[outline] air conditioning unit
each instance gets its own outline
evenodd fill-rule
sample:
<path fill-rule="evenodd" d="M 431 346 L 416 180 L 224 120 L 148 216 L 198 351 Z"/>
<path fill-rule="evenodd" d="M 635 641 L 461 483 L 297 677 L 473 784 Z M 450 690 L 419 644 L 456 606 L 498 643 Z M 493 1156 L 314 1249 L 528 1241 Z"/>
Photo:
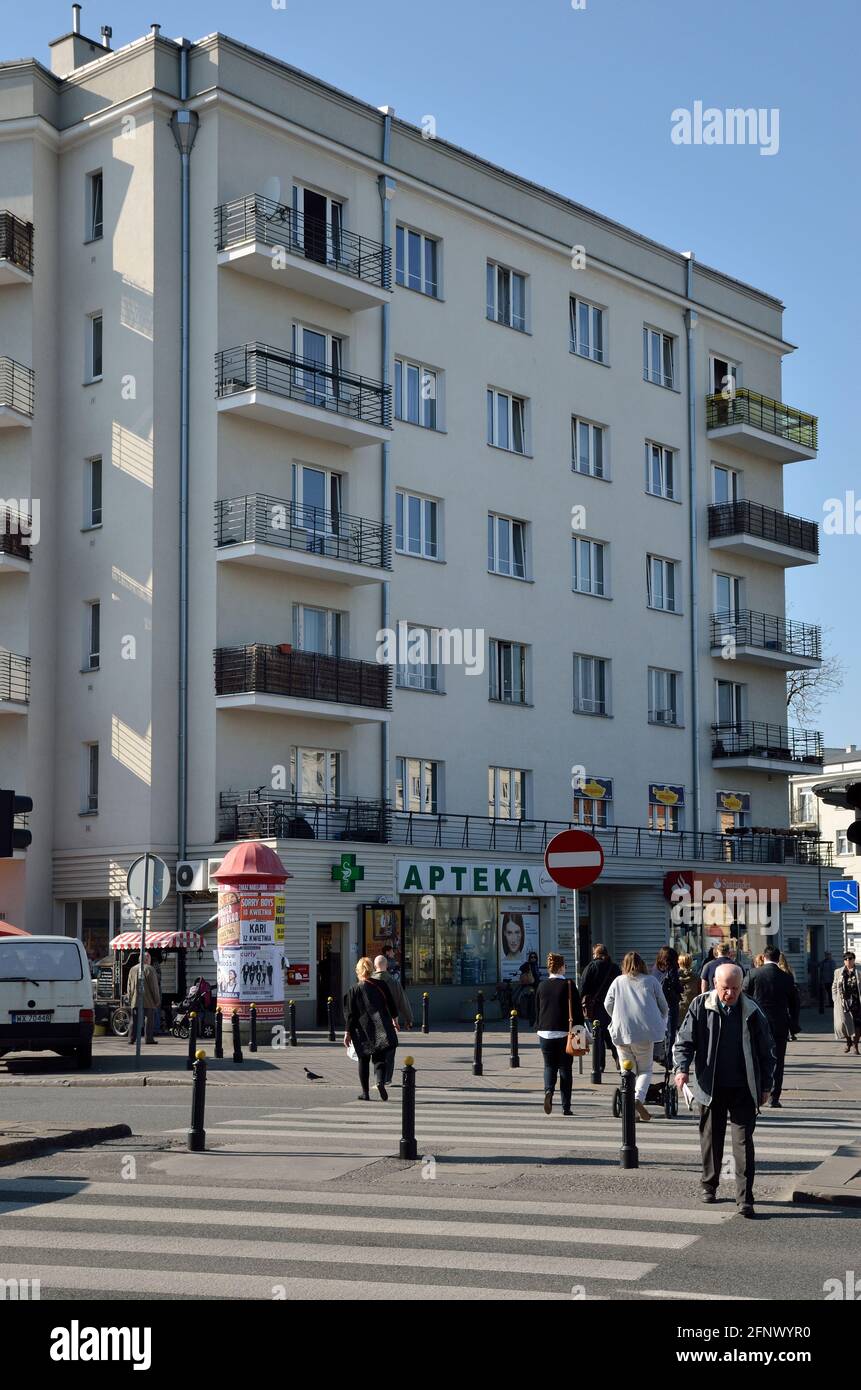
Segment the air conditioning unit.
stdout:
<path fill-rule="evenodd" d="M 189 893 L 198 893 L 207 891 L 207 861 L 201 860 L 197 861 L 181 861 L 177 863 L 175 873 L 176 892 Z"/>

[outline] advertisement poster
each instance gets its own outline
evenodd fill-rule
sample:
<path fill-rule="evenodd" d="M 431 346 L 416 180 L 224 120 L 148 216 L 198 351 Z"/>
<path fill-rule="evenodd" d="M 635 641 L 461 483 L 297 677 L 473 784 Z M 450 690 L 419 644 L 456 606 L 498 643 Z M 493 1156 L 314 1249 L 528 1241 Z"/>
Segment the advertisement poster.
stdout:
<path fill-rule="evenodd" d="M 363 954 L 373 960 L 378 955 L 384 955 L 388 961 L 387 969 L 394 979 L 400 981 L 403 973 L 403 932 L 404 910 L 402 906 L 394 904 L 385 906 L 367 905 L 362 906 Z"/>
<path fill-rule="evenodd" d="M 515 981 L 531 952 L 539 956 L 539 966 L 541 966 L 539 950 L 539 900 L 519 898 L 499 901 L 498 913 L 500 979 Z"/>
<path fill-rule="evenodd" d="M 276 895 L 270 888 L 239 884 L 219 890 L 218 911 L 218 943 L 220 948 L 241 945 L 265 945 L 274 943 L 278 896 L 284 903 L 284 895 Z"/>
<path fill-rule="evenodd" d="M 270 944 L 261 946 L 229 946 L 218 949 L 218 1004 L 226 1013 L 238 1008 L 241 1017 L 247 1017 L 251 1002 L 256 1003 L 258 1019 L 275 1018 L 280 1020 L 283 1014 L 284 988 L 284 970 L 287 966 L 281 946 Z"/>
<path fill-rule="evenodd" d="M 307 986 L 310 982 L 310 968 L 309 964 L 291 964 L 287 970 L 287 981 L 289 986 Z"/>

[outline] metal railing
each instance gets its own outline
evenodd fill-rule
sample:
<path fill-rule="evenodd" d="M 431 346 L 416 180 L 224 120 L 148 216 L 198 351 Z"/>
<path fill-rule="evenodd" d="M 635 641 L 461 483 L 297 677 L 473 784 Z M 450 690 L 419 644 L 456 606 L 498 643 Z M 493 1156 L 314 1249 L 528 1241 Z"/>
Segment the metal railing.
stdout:
<path fill-rule="evenodd" d="M 712 725 L 712 757 L 716 759 L 742 756 L 806 764 L 821 764 L 823 760 L 822 736 L 820 732 L 791 728 L 766 722 L 749 720 L 730 723 L 717 723 Z"/>
<path fill-rule="evenodd" d="M 391 250 L 376 241 L 349 231 L 331 222 L 311 217 L 260 195 L 253 195 L 229 201 L 215 209 L 216 245 L 219 252 L 253 240 L 311 260 L 371 285 L 387 290 L 391 288 Z"/>
<path fill-rule="evenodd" d="M 720 393 L 706 396 L 706 426 L 708 430 L 724 428 L 733 425 L 748 425 L 812 450 L 817 450 L 818 418 L 811 414 L 800 411 L 746 388 L 738 388 L 728 400 Z"/>
<path fill-rule="evenodd" d="M 221 548 L 248 542 L 258 542 L 373 567 L 391 567 L 391 528 L 377 521 L 259 494 L 251 494 L 244 497 L 218 500 L 215 504 L 215 544 Z"/>
<path fill-rule="evenodd" d="M 708 533 L 710 539 L 723 538 L 740 534 L 745 534 L 813 554 L 819 554 L 818 523 L 793 516 L 756 502 L 738 500 L 710 505 L 708 509 Z"/>
<path fill-rule="evenodd" d="M 28 273 L 33 274 L 33 225 L 19 218 L 7 210 L 0 210 L 0 260 L 7 260 Z"/>
<path fill-rule="evenodd" d="M 391 668 L 384 664 L 291 649 L 287 643 L 284 648 L 276 645 L 254 644 L 243 647 L 217 649 L 214 654 L 216 695 L 263 693 L 302 699 L 323 700 L 378 709 L 389 709 L 391 705 Z"/>
<path fill-rule="evenodd" d="M 0 553 L 28 561 L 32 558 L 30 544 L 24 540 L 21 533 L 22 529 L 29 535 L 32 529 L 32 519 L 22 517 L 17 513 L 8 509 L 0 510 Z"/>
<path fill-rule="evenodd" d="M 216 395 L 220 398 L 251 389 L 261 390 L 367 423 L 391 427 L 391 388 L 375 380 L 322 364 L 314 359 L 259 343 L 252 343 L 216 353 Z"/>
<path fill-rule="evenodd" d="M 766 651 L 773 651 L 813 659 L 821 659 L 821 627 L 785 619 L 775 615 L 740 609 L 734 612 L 728 611 L 711 614 L 711 646 L 721 646 L 728 637 L 738 646 L 747 646 Z"/>
<path fill-rule="evenodd" d="M 253 791 L 220 793 L 218 809 L 218 840 L 305 838 L 309 839 L 366 841 L 383 843 L 389 840 L 390 809 L 385 803 L 375 800 L 330 798 L 315 800 L 276 792 L 263 787 Z"/>
<path fill-rule="evenodd" d="M 34 407 L 34 371 L 8 357 L 0 357 L 0 406 L 6 406 L 32 418 Z"/>
<path fill-rule="evenodd" d="M 30 696 L 30 658 L 12 653 L 4 650 L 0 650 L 0 702 L 28 703 Z"/>

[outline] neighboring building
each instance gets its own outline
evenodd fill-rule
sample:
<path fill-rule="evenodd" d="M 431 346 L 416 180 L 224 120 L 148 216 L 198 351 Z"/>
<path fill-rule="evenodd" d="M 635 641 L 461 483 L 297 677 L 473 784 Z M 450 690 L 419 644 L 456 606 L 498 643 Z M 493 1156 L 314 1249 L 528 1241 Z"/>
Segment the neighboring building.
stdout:
<path fill-rule="evenodd" d="M 219 33 L 192 44 L 152 33 L 114 53 L 77 30 L 51 44 L 51 72 L 32 59 L 0 64 L 0 426 L 0 495 L 41 514 L 38 545 L 9 534 L 0 555 L 0 783 L 33 796 L 32 848 L 0 866 L 0 908 L 11 920 L 83 934 L 98 955 L 119 923 L 125 868 L 143 848 L 194 864 L 178 910 L 181 924 L 200 928 L 214 913 L 209 872 L 238 836 L 267 838 L 290 870 L 284 935 L 301 1022 L 315 1016 L 317 995 L 341 992 L 361 948 L 359 904 L 403 902 L 407 982 L 437 991 L 436 1016 L 456 1011 L 511 964 L 500 932 L 584 958 L 595 940 L 650 955 L 670 937 L 698 952 L 731 927 L 751 952 L 777 924 L 786 954 L 802 963 L 808 926 L 822 923 L 822 844 L 788 833 L 787 777 L 821 770 L 820 734 L 785 728 L 785 671 L 820 663 L 820 629 L 785 619 L 784 568 L 817 562 L 818 525 L 784 513 L 783 465 L 816 457 L 817 419 L 781 402 L 781 301 L 656 243 Z M 570 822 L 594 828 L 606 846 L 606 873 L 576 904 L 542 874 L 545 839 Z M 774 888 L 781 901 L 764 922 L 748 913 L 672 927 L 667 895 L 679 874 L 688 885 Z M 187 474 L 182 439 L 183 167 L 189 172 Z M 331 873 L 344 853 L 365 873 L 352 894 Z M 412 651 L 378 651 L 378 632 L 404 625 Z M 467 660 L 448 664 L 432 642 L 465 638 Z M 208 948 L 192 969 L 211 971 Z M 170 925 L 173 898 L 155 923 Z"/>
<path fill-rule="evenodd" d="M 826 746 L 821 774 L 796 776 L 791 779 L 793 829 L 806 833 L 817 840 L 831 845 L 837 876 L 846 876 L 851 879 L 861 880 L 861 846 L 853 845 L 847 838 L 846 832 L 850 825 L 861 817 L 861 811 L 834 804 L 821 795 L 827 791 L 839 797 L 840 789 L 855 783 L 861 786 L 861 751 L 854 743 L 841 748 Z M 856 951 L 861 959 L 861 913 L 845 913 L 845 922 L 848 948 Z M 841 913 L 834 918 L 841 933 L 844 918 Z"/>

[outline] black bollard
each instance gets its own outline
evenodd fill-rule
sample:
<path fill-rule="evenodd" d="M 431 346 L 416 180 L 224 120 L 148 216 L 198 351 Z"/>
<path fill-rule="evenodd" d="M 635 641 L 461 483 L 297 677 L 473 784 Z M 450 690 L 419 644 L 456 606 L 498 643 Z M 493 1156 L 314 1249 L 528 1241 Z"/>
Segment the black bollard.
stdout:
<path fill-rule="evenodd" d="M 477 995 L 477 1012 L 481 1017 L 483 1023 L 485 1018 L 485 1003 L 483 990 L 478 990 Z"/>
<path fill-rule="evenodd" d="M 234 1009 L 232 1016 L 233 1063 L 242 1063 L 244 1060 L 242 1052 L 239 1013 L 238 1009 Z"/>
<path fill-rule="evenodd" d="M 602 1083 L 602 1049 L 601 1022 L 593 1019 L 592 1026 L 593 1039 L 591 1056 L 592 1064 L 591 1082 L 596 1085 Z"/>
<path fill-rule="evenodd" d="M 250 1006 L 250 1037 L 249 1052 L 256 1053 L 258 1049 L 257 1042 L 257 1013 L 256 1004 L 252 1002 Z"/>
<path fill-rule="evenodd" d="M 483 1030 L 483 1019 L 481 1014 L 477 1014 L 475 1020 L 475 1032 L 474 1055 L 472 1073 L 476 1076 L 483 1076 L 482 1048 Z"/>
<path fill-rule="evenodd" d="M 422 1030 L 423 1034 L 429 1034 L 429 993 L 424 991 L 422 998 Z"/>
<path fill-rule="evenodd" d="M 328 1039 L 331 1043 L 335 1041 L 334 1006 L 334 999 L 330 996 L 327 1000 L 328 1034 Z"/>
<path fill-rule="evenodd" d="M 186 1069 L 192 1069 L 194 1064 L 197 1050 L 197 1014 L 192 1010 L 189 1015 L 189 1027 L 188 1050 L 186 1062 Z"/>
<path fill-rule="evenodd" d="M 414 1059 L 408 1055 L 404 1060 L 402 1076 L 402 1135 L 399 1146 L 399 1157 L 403 1160 L 414 1160 L 418 1158 L 415 1128 L 416 1081 L 414 1066 Z"/>
<path fill-rule="evenodd" d="M 215 1032 L 214 1053 L 215 1059 L 222 1059 L 224 1055 L 223 1048 L 223 1013 L 221 1008 L 217 1008 L 215 1018 Z"/>
<path fill-rule="evenodd" d="M 510 1069 L 519 1068 L 520 1064 L 519 1054 L 518 1021 L 517 1011 L 512 1009 L 510 1013 Z"/>
<path fill-rule="evenodd" d="M 193 1066 L 191 1124 L 187 1134 L 187 1145 L 189 1152 L 204 1152 L 206 1135 L 204 1126 L 205 1114 L 206 1073 L 207 1069 L 205 1050 L 201 1049 L 196 1052 L 196 1059 Z"/>
<path fill-rule="evenodd" d="M 296 1010 L 295 1001 L 290 1000 L 289 1005 L 290 1046 L 298 1046 L 298 1041 L 296 1033 Z"/>
<path fill-rule="evenodd" d="M 636 1080 L 633 1063 L 627 1061 L 622 1064 L 621 1086 L 622 1098 L 622 1143 L 620 1151 L 620 1166 L 624 1169 L 638 1168 L 638 1150 L 636 1142 L 635 1099 L 635 1086 Z"/>

